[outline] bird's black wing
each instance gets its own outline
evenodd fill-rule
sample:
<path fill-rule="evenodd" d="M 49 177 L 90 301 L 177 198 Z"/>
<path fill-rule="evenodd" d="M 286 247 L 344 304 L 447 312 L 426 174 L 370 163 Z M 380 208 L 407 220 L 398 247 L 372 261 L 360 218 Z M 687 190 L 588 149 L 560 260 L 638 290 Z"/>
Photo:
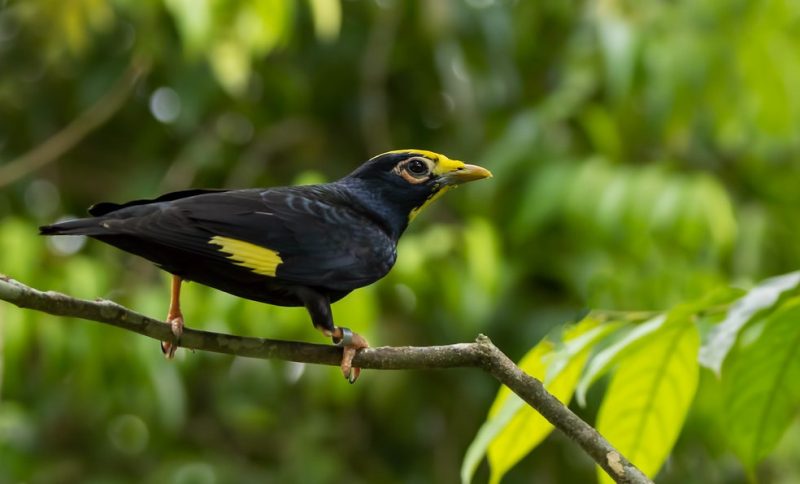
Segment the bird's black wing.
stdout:
<path fill-rule="evenodd" d="M 155 199 L 146 199 L 136 200 L 120 204 L 109 202 L 101 202 L 89 207 L 88 212 L 94 216 L 101 216 L 121 209 L 139 205 L 146 205 L 161 202 L 166 202 L 202 194 L 217 193 L 228 191 L 223 189 L 188 189 L 185 190 L 167 193 Z"/>
<path fill-rule="evenodd" d="M 198 264 L 207 259 L 216 268 L 229 266 L 233 272 L 245 269 L 253 273 L 296 284 L 346 291 L 372 283 L 387 273 L 395 261 L 395 242 L 376 224 L 355 209 L 346 195 L 327 185 L 258 190 L 239 190 L 205 194 L 145 205 L 128 206 L 121 210 L 107 214 L 105 222 L 111 229 L 133 235 L 148 242 L 199 256 Z"/>

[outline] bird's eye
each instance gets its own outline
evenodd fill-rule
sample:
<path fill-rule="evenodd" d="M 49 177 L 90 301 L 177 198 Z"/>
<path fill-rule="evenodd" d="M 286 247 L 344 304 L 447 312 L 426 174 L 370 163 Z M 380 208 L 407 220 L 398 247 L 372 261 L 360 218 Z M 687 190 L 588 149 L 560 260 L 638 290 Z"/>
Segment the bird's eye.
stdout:
<path fill-rule="evenodd" d="M 420 159 L 412 159 L 407 163 L 406 168 L 411 174 L 417 177 L 421 177 L 427 175 L 429 171 L 428 165 Z"/>

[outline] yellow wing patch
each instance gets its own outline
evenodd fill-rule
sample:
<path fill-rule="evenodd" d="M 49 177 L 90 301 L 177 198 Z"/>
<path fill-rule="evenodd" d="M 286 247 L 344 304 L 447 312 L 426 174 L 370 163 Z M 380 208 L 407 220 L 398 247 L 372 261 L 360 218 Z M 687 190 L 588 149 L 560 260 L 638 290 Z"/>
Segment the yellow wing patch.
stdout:
<path fill-rule="evenodd" d="M 427 158 L 433 161 L 435 166 L 434 165 L 433 173 L 437 175 L 441 175 L 464 167 L 465 164 L 461 161 L 457 160 L 453 160 L 442 154 L 439 154 L 428 150 L 408 149 L 404 149 L 402 150 L 395 150 L 384 153 L 380 156 L 387 154 L 405 153 L 409 153 Z"/>
<path fill-rule="evenodd" d="M 277 268 L 283 261 L 278 252 L 270 249 L 247 242 L 231 238 L 220 236 L 215 236 L 208 240 L 210 244 L 220 245 L 220 251 L 230 254 L 228 258 L 238 265 L 249 269 L 258 274 L 275 277 Z"/>

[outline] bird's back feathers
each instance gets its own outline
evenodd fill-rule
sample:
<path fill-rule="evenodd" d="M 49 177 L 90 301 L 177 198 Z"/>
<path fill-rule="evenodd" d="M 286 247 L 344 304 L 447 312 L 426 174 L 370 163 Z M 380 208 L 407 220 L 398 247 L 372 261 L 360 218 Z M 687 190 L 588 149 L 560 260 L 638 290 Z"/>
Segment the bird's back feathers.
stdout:
<path fill-rule="evenodd" d="M 396 243 L 383 229 L 351 205 L 352 201 L 334 184 L 312 186 L 220 191 L 202 190 L 171 193 L 152 200 L 139 200 L 123 204 L 97 204 L 92 211 L 96 217 L 63 222 L 39 228 L 42 234 L 87 235 L 143 257 L 180 276 L 245 297 L 279 304 L 265 294 L 255 294 L 264 283 L 309 286 L 344 294 L 354 289 L 371 283 L 384 276 L 394 264 Z"/>

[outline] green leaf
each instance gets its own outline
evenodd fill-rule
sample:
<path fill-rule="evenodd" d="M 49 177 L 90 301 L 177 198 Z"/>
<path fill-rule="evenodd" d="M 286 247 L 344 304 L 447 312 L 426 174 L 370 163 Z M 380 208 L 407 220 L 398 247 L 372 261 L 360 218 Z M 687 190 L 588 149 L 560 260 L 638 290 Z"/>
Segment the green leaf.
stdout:
<path fill-rule="evenodd" d="M 647 337 L 661 328 L 667 320 L 666 315 L 660 315 L 633 328 L 627 335 L 617 342 L 597 354 L 591 361 L 582 376 L 578 384 L 576 392 L 576 399 L 581 406 L 585 406 L 585 397 L 589 387 L 604 374 L 618 361 L 620 357 L 626 355 L 628 351 L 634 349 Z"/>
<path fill-rule="evenodd" d="M 732 306 L 723 322 L 713 328 L 699 353 L 699 360 L 702 365 L 710 369 L 719 375 L 724 361 L 733 346 L 740 332 L 757 313 L 774 305 L 783 293 L 797 287 L 800 282 L 800 272 L 794 272 L 766 280 L 754 288 Z"/>
<path fill-rule="evenodd" d="M 490 409 L 487 421 L 482 425 L 473 441 L 467 450 L 461 469 L 461 477 L 462 483 L 469 483 L 482 458 L 487 452 L 490 445 L 510 423 L 518 412 L 525 406 L 524 402 L 515 395 L 505 386 L 501 386 L 497 396 Z M 554 345 L 551 341 L 544 339 L 526 354 L 520 364 L 526 363 L 526 373 L 536 377 L 538 372 L 540 377 L 543 377 L 546 370 L 545 357 L 551 353 Z M 494 467 L 491 472 L 494 474 Z"/>
<path fill-rule="evenodd" d="M 497 483 L 511 468 L 544 440 L 552 431 L 554 427 L 548 422 L 536 411 L 528 405 L 523 405 L 515 414 L 511 420 L 493 440 L 489 446 L 487 454 L 491 469 L 491 475 L 490 482 Z M 566 404 L 571 400 L 577 382 L 588 355 L 588 350 L 579 354 L 566 365 L 561 373 L 551 381 L 547 387 L 548 391 L 561 401 Z M 547 363 L 534 363 L 538 378 L 543 378 L 547 368 Z M 514 394 L 513 399 L 520 400 Z"/>
<path fill-rule="evenodd" d="M 703 298 L 676 306 L 666 313 L 655 317 L 642 324 L 637 325 L 621 339 L 595 355 L 588 364 L 587 368 L 580 380 L 576 392 L 576 399 L 581 406 L 585 405 L 585 395 L 591 385 L 610 370 L 615 364 L 648 343 L 654 333 L 664 330 L 674 325 L 682 326 L 689 319 L 712 307 L 727 304 L 741 296 L 741 290 L 726 287 L 713 290 Z"/>
<path fill-rule="evenodd" d="M 543 382 L 547 385 L 564 370 L 567 365 L 582 352 L 593 347 L 599 341 L 622 326 L 623 322 L 614 321 L 599 324 L 589 330 L 577 332 L 581 327 L 577 326 L 568 331 L 565 335 L 563 344 L 559 347 L 549 359 L 546 376 Z M 600 321 L 590 316 L 584 319 L 584 323 L 592 321 L 598 323 Z"/>
<path fill-rule="evenodd" d="M 688 410 L 696 392 L 699 373 L 697 354 L 699 346 L 699 334 L 694 324 L 687 318 L 680 324 L 671 324 L 649 334 L 637 349 L 620 360 L 600 408 L 597 421 L 597 430 L 603 435 L 623 454 L 651 478 L 656 474 L 669 454 L 681 430 Z M 598 468 L 599 482 L 613 482 L 602 469 Z"/>
<path fill-rule="evenodd" d="M 788 301 L 758 324 L 743 332 L 738 345 L 725 361 L 722 373 L 722 382 L 726 413 L 726 431 L 730 444 L 745 466 L 751 470 L 772 450 L 795 417 L 800 406 L 800 296 Z"/>
<path fill-rule="evenodd" d="M 491 470 L 491 482 L 498 482 L 505 473 L 549 435 L 553 428 L 545 419 L 507 388 L 502 386 L 489 412 L 487 420 L 480 429 L 467 451 L 461 470 L 461 478 L 464 483 L 470 482 L 481 459 L 488 453 Z M 614 328 L 601 326 L 594 319 L 587 319 L 566 330 L 563 337 L 564 345 L 561 351 L 556 351 L 554 342 L 545 338 L 526 354 L 519 363 L 520 369 L 543 381 L 547 375 L 546 389 L 566 404 L 571 399 L 578 378 L 593 344 Z M 547 371 L 555 362 L 557 367 L 556 372 Z M 558 359 L 553 356 L 563 353 Z M 565 359 L 564 354 L 572 356 Z"/>

